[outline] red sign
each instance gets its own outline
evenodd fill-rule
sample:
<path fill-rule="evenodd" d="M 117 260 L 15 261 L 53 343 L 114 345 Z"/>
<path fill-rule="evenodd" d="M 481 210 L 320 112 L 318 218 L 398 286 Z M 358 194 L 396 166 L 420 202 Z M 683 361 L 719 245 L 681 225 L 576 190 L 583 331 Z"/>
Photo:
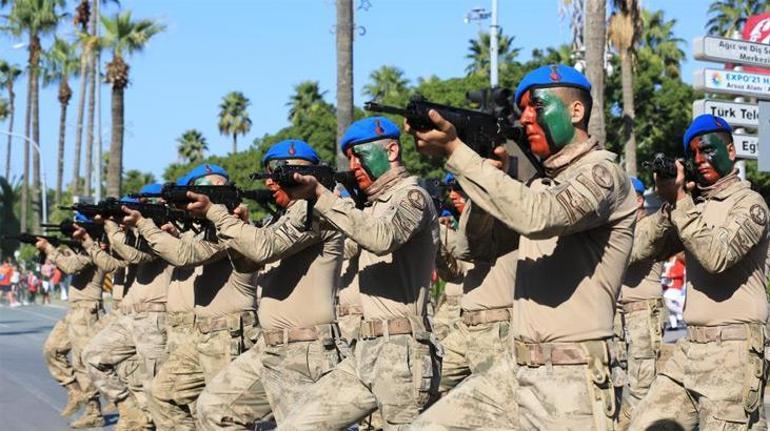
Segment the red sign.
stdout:
<path fill-rule="evenodd" d="M 764 13 L 749 17 L 744 26 L 742 36 L 744 40 L 759 43 L 770 44 L 770 13 Z M 770 74 L 770 69 L 748 66 L 744 66 L 743 70 L 747 72 L 753 73 Z"/>

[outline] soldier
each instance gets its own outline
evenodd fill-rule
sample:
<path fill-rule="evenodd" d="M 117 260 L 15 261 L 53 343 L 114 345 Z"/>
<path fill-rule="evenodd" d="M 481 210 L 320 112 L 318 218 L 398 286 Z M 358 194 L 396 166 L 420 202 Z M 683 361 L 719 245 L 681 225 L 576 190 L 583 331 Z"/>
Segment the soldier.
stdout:
<path fill-rule="evenodd" d="M 196 236 L 182 235 L 178 237 L 157 227 L 152 220 L 144 218 L 137 212 L 133 212 L 131 221 L 152 250 L 171 265 L 186 269 L 176 275 L 187 277 L 182 286 L 193 290 L 195 320 L 193 332 L 171 353 L 152 382 L 150 406 L 156 425 L 159 429 L 195 429 L 194 404 L 207 383 L 233 360 L 252 346 L 257 334 L 255 274 L 257 267 L 235 251 L 218 242 L 204 241 L 204 232 Z M 225 185 L 229 178 L 227 172 L 218 165 L 203 164 L 193 169 L 186 177 L 187 183 L 197 185 Z"/>
<path fill-rule="evenodd" d="M 348 238 L 344 240 L 343 257 L 343 262 L 340 273 L 341 273 L 339 286 L 337 294 L 337 299 L 336 314 L 338 326 L 340 327 L 341 335 L 347 346 L 346 351 L 349 351 L 353 346 L 357 337 L 360 324 L 363 319 L 363 312 L 361 304 L 358 276 L 359 272 L 360 247 L 355 242 Z"/>
<path fill-rule="evenodd" d="M 332 371 L 317 382 L 277 428 L 284 430 L 336 430 L 356 422 L 379 407 L 387 430 L 405 427 L 436 396 L 440 363 L 438 347 L 426 318 L 428 294 L 438 241 L 437 216 L 429 195 L 406 170 L 401 161 L 400 131 L 395 124 L 383 117 L 371 117 L 352 123 L 341 140 L 341 148 L 348 158 L 358 186 L 367 195 L 367 204 L 363 210 L 357 209 L 352 202 L 338 197 L 318 183 L 313 177 L 294 175 L 301 184 L 288 192 L 295 199 L 317 199 L 315 210 L 323 222 L 328 223 L 361 246 L 359 277 L 359 288 L 364 317 L 353 352 Z"/>
<path fill-rule="evenodd" d="M 647 393 L 657 372 L 656 362 L 660 356 L 665 318 L 665 308 L 662 295 L 661 280 L 663 261 L 667 256 L 656 256 L 646 259 L 636 260 L 633 252 L 621 290 L 616 313 L 616 330 L 621 336 L 621 349 L 618 353 L 626 362 L 625 378 L 618 425 L 618 429 L 627 429 L 633 409 Z M 641 180 L 631 176 L 632 185 L 636 193 L 637 205 L 637 222 L 646 216 L 644 193 L 645 187 Z M 638 223 L 636 227 L 637 231 L 643 225 Z M 639 243 L 635 242 L 635 250 Z"/>
<path fill-rule="evenodd" d="M 766 374 L 764 362 L 765 323 L 768 317 L 768 305 L 765 290 L 767 279 L 766 262 L 770 240 L 767 225 L 768 208 L 763 198 L 738 177 L 734 164 L 736 154 L 731 128 L 724 119 L 710 115 L 702 115 L 694 119 L 684 135 L 684 149 L 687 161 L 694 168 L 694 184 L 690 184 L 683 165 L 677 161 L 677 177 L 673 180 L 656 177 L 657 192 L 665 203 L 659 212 L 642 220 L 634 249 L 635 259 L 656 256 L 663 250 L 668 254 L 684 249 L 687 263 L 687 301 L 683 316 L 687 326 L 687 337 L 678 343 L 672 357 L 655 379 L 647 395 L 638 405 L 630 426 L 632 430 L 662 429 L 666 426 L 688 430 L 767 429 L 760 417 Z M 695 187 L 696 197 L 686 191 Z"/>
<path fill-rule="evenodd" d="M 83 398 L 87 400 L 84 414 L 78 419 L 69 425 L 74 428 L 104 427 L 105 422 L 102 415 L 98 392 L 89 375 L 82 355 L 85 346 L 94 335 L 102 308 L 102 286 L 105 275 L 103 271 L 95 266 L 91 258 L 85 254 L 75 253 L 67 253 L 54 247 L 44 239 L 39 239 L 35 245 L 38 250 L 46 253 L 48 257 L 63 273 L 72 275 L 69 294 L 69 309 L 65 317 L 67 332 L 71 346 L 72 364 L 76 380 Z M 75 221 L 83 221 L 87 220 L 78 214 Z"/>
<path fill-rule="evenodd" d="M 267 178 L 266 187 L 272 191 L 276 204 L 286 210 L 282 216 L 265 227 L 254 227 L 229 214 L 223 205 L 213 205 L 205 195 L 194 195 L 198 202 L 191 204 L 193 214 L 206 217 L 216 225 L 219 237 L 228 246 L 264 268 L 257 277 L 257 287 L 261 292 L 258 310 L 261 338 L 249 351 L 240 356 L 209 383 L 197 402 L 199 429 L 253 429 L 255 421 L 261 419 L 270 409 L 259 411 L 260 404 L 251 388 L 262 383 L 278 424 L 308 390 L 310 386 L 336 366 L 340 359 L 337 345 L 339 330 L 335 322 L 334 302 L 343 252 L 343 236 L 335 230 L 304 230 L 308 202 L 291 200 L 278 183 Z M 261 161 L 268 174 L 280 164 L 299 165 L 317 165 L 320 160 L 314 150 L 305 142 L 298 140 L 284 140 L 270 147 Z"/>
<path fill-rule="evenodd" d="M 434 111 L 429 111 L 436 129 L 428 131 L 413 131 L 421 153 L 448 158 L 447 167 L 456 177 L 473 204 L 501 222 L 520 237 L 514 300 L 514 343 L 512 356 L 505 355 L 488 371 L 468 378 L 414 423 L 412 429 L 556 429 L 563 430 L 612 429 L 616 409 L 609 367 L 614 308 L 632 246 L 636 207 L 630 180 L 615 161 L 615 155 L 601 149 L 601 144 L 586 132 L 591 107 L 590 84 L 584 76 L 570 66 L 552 65 L 536 69 L 525 76 L 516 90 L 515 101 L 522 112 L 521 119 L 532 152 L 543 160 L 546 176 L 524 184 L 506 175 L 506 162 L 486 161 L 459 140 L 453 126 Z M 508 160 L 505 150 L 499 147 L 494 151 L 500 160 Z"/>

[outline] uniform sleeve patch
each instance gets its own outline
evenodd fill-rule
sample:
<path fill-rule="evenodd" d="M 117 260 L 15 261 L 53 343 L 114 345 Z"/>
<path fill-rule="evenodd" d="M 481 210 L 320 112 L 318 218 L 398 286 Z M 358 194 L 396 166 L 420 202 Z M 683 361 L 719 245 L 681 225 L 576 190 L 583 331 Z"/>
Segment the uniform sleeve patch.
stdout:
<path fill-rule="evenodd" d="M 762 206 L 758 204 L 754 204 L 750 209 L 750 215 L 753 221 L 760 226 L 764 226 L 767 222 L 767 214 L 765 210 Z"/>
<path fill-rule="evenodd" d="M 420 191 L 416 190 L 410 190 L 407 195 L 408 200 L 411 205 L 421 211 L 425 209 L 425 200 L 423 195 Z"/>
<path fill-rule="evenodd" d="M 612 175 L 608 169 L 604 165 L 598 164 L 592 167 L 592 176 L 595 183 L 602 187 L 606 189 L 611 189 L 613 186 L 613 180 Z"/>

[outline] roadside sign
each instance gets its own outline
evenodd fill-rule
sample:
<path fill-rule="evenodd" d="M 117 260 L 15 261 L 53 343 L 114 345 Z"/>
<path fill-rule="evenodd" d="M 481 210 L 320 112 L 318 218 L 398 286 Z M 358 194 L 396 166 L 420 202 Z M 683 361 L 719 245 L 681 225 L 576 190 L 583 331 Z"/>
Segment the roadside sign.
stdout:
<path fill-rule="evenodd" d="M 702 90 L 707 92 L 749 96 L 764 99 L 770 99 L 770 75 L 755 74 L 728 70 L 706 69 L 702 69 L 695 72 L 693 86 L 697 90 Z"/>
<path fill-rule="evenodd" d="M 736 157 L 742 159 L 758 159 L 759 140 L 758 136 L 733 134 L 733 139 L 736 151 Z"/>
<path fill-rule="evenodd" d="M 693 102 L 693 116 L 704 114 L 709 114 L 721 117 L 727 121 L 731 126 L 756 128 L 759 124 L 759 109 L 757 105 L 753 104 L 732 102 L 717 100 L 709 100 L 701 99 Z"/>
<path fill-rule="evenodd" d="M 766 44 L 745 41 L 711 36 L 707 36 L 694 39 L 693 44 L 694 55 L 695 59 L 708 61 L 770 67 L 770 45 Z"/>
<path fill-rule="evenodd" d="M 761 137 L 766 146 L 770 145 L 770 101 L 759 101 L 759 137 Z M 764 156 L 760 155 L 758 162 L 759 171 L 770 172 L 770 151 L 763 151 Z"/>

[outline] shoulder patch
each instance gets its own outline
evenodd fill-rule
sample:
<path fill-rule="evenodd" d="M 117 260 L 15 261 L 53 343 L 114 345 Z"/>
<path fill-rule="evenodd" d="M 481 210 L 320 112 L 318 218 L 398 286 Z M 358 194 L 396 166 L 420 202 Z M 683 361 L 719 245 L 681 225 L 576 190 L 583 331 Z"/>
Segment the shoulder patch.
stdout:
<path fill-rule="evenodd" d="M 425 207 L 425 201 L 424 197 L 420 191 L 416 190 L 410 190 L 407 195 L 409 202 L 412 206 L 422 211 Z"/>
<path fill-rule="evenodd" d="M 759 204 L 754 204 L 750 209 L 750 215 L 752 220 L 759 225 L 764 226 L 767 222 L 767 214 L 764 208 Z"/>
<path fill-rule="evenodd" d="M 612 189 L 614 181 L 610 172 L 606 167 L 600 164 L 598 164 L 592 167 L 592 176 L 595 183 L 602 187 L 606 189 Z"/>

